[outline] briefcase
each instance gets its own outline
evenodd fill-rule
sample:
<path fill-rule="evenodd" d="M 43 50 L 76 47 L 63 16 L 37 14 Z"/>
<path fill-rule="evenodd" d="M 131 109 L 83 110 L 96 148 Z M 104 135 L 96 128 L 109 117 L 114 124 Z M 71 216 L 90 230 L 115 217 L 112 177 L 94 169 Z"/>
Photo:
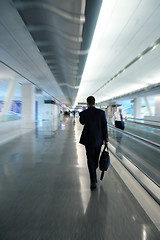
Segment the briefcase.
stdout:
<path fill-rule="evenodd" d="M 108 147 L 109 146 L 105 145 L 100 157 L 99 164 L 99 168 L 102 172 L 101 175 L 100 180 L 103 180 L 104 174 L 104 172 L 108 170 L 110 163 L 110 158 L 109 154 Z M 106 150 L 107 148 L 107 152 Z"/>

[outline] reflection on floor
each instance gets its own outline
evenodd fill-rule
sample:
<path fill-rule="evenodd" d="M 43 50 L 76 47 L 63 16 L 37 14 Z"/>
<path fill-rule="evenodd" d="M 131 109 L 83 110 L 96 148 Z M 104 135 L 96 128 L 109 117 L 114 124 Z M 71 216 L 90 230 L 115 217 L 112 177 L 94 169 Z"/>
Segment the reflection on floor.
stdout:
<path fill-rule="evenodd" d="M 0 152 L 0 240 L 80 240 L 114 240 L 118 239 L 129 240 L 159 240 L 159 232 L 145 213 L 121 179 L 112 166 L 109 169 L 104 178 L 103 182 L 99 181 L 97 190 L 91 192 L 84 148 L 79 142 L 79 137 L 82 129 L 77 120 L 68 117 L 52 123 L 44 122 L 37 126 L 36 130 L 2 146 Z"/>

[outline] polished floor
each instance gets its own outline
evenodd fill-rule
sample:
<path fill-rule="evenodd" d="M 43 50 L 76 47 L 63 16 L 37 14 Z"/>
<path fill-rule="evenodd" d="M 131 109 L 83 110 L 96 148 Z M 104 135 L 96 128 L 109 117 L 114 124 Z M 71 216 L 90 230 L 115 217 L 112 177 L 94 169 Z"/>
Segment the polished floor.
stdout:
<path fill-rule="evenodd" d="M 69 118 L 65 118 L 60 121 L 56 120 L 51 124 L 47 122 L 41 122 L 37 127 L 35 131 L 24 135 L 0 147 L 0 240 L 122 240 L 156 240 L 160 239 L 160 233 L 111 165 L 102 182 L 98 181 L 98 188 L 91 192 L 84 148 L 79 142 L 79 138 L 82 128 L 78 122 L 78 119 Z"/>

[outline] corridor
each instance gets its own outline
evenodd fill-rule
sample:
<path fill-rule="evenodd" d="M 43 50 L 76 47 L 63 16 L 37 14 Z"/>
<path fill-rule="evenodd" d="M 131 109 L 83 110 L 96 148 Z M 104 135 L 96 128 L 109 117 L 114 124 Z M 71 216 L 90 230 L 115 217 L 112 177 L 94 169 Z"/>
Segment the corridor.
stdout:
<path fill-rule="evenodd" d="M 99 179 L 97 189 L 91 192 L 84 147 L 79 144 L 79 139 L 82 128 L 78 121 L 78 116 L 75 120 L 71 117 L 65 117 L 62 119 L 58 119 L 51 123 L 48 121 L 42 121 L 35 130 L 11 141 L 0 147 L 0 240 L 7 240 L 86 240 L 158 240 L 160 235 L 157 229 L 115 170 L 112 165 L 113 156 L 111 153 L 111 165 L 102 182 Z M 98 176 L 101 176 L 99 171 Z"/>

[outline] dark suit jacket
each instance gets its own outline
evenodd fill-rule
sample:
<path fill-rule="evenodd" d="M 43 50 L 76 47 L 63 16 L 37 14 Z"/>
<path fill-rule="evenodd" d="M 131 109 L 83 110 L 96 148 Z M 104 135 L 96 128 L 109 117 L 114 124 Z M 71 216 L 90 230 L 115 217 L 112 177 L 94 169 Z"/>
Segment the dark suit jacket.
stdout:
<path fill-rule="evenodd" d="M 89 108 L 80 113 L 80 118 L 79 120 L 82 125 L 84 125 L 80 140 L 80 143 L 86 146 L 93 146 L 91 147 L 101 146 L 103 143 L 103 141 L 107 142 L 108 140 L 107 121 L 105 116 L 105 112 L 103 110 L 95 108 L 96 107 L 89 107 Z"/>

